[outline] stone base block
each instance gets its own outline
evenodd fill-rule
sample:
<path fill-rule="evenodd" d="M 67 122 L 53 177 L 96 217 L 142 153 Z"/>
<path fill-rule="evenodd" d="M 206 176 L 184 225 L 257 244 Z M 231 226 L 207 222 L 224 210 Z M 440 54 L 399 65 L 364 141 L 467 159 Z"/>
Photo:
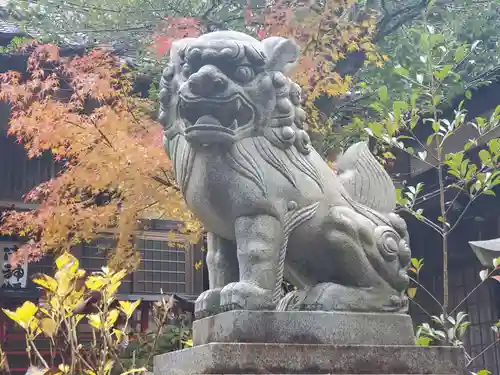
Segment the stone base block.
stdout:
<path fill-rule="evenodd" d="M 412 323 L 410 316 L 405 314 L 381 313 L 327 312 L 315 311 L 259 311 L 233 310 L 195 321 L 193 327 L 193 342 L 195 346 L 213 342 L 242 343 L 282 343 L 354 345 L 415 345 L 415 338 Z"/>
<path fill-rule="evenodd" d="M 156 356 L 154 360 L 154 375 L 229 374 L 440 374 L 444 375 L 465 374 L 462 349 L 449 347 L 382 346 L 356 345 L 289 344 L 227 343 L 213 343 Z"/>

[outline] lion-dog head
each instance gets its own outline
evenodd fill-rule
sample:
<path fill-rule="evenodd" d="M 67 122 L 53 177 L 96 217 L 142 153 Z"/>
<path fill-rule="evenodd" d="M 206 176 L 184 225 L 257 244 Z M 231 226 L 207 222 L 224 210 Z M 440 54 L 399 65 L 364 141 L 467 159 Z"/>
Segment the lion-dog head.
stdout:
<path fill-rule="evenodd" d="M 259 41 L 245 34 L 232 31 L 220 31 L 203 35 L 197 38 L 186 38 L 175 42 L 172 47 L 169 66 L 164 70 L 161 82 L 160 100 L 161 106 L 159 119 L 165 129 L 167 139 L 178 133 L 182 133 L 193 146 L 213 145 L 228 146 L 245 137 L 263 135 L 278 147 L 287 148 L 294 145 L 303 153 L 307 153 L 309 146 L 309 138 L 303 126 L 306 114 L 300 107 L 300 87 L 285 76 L 286 71 L 298 60 L 299 48 L 292 40 L 279 37 L 272 37 Z"/>

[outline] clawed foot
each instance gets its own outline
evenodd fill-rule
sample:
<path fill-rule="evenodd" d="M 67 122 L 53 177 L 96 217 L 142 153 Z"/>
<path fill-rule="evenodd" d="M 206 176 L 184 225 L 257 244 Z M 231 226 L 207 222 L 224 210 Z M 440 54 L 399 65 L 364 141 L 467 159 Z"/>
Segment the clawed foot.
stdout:
<path fill-rule="evenodd" d="M 220 305 L 221 311 L 227 311 L 240 309 L 249 310 L 274 310 L 275 306 L 272 302 L 272 291 L 261 288 L 253 283 L 241 281 L 228 284 L 220 291 Z"/>
<path fill-rule="evenodd" d="M 205 291 L 199 295 L 195 303 L 195 318 L 199 319 L 214 315 L 220 312 L 220 296 L 222 288 L 216 288 Z"/>
<path fill-rule="evenodd" d="M 195 318 L 200 319 L 217 314 L 221 312 L 241 309 L 250 310 L 274 310 L 275 306 L 272 302 L 272 291 L 263 289 L 256 285 L 248 282 L 235 282 L 229 284 L 222 288 L 217 288 L 208 290 L 199 295 L 195 303 Z"/>

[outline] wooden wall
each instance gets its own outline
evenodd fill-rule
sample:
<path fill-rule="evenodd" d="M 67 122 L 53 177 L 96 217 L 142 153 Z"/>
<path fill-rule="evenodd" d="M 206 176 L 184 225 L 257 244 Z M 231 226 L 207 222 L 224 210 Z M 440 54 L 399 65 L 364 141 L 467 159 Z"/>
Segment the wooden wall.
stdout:
<path fill-rule="evenodd" d="M 460 225 L 455 230 L 449 241 L 449 283 L 450 311 L 460 304 L 456 311 L 464 311 L 469 314 L 469 320 L 471 324 L 465 337 L 464 342 L 468 352 L 476 356 L 495 340 L 495 335 L 491 328 L 500 318 L 499 302 L 500 298 L 500 283 L 494 280 L 488 280 L 480 287 L 475 289 L 480 281 L 479 273 L 483 268 L 477 259 L 467 241 L 497 238 L 500 234 L 497 225 L 499 214 L 497 198 L 493 197 L 482 197 L 476 206 L 471 207 Z M 418 258 L 424 258 L 424 266 L 419 278 L 424 287 L 436 297 L 439 302 L 443 302 L 442 271 L 442 248 L 440 237 L 424 224 L 413 219 L 408 219 L 412 252 L 412 256 Z M 475 371 L 486 368 L 496 375 L 500 374 L 500 348 L 494 347 L 477 358 L 474 362 L 471 371 Z M 416 302 L 432 315 L 440 315 L 440 308 L 437 304 L 422 288 L 418 288 Z M 410 303 L 410 312 L 415 325 L 431 321 L 430 317 L 415 304 Z M 437 217 L 437 212 L 428 209 L 426 215 Z M 462 213 L 459 208 L 457 214 Z"/>

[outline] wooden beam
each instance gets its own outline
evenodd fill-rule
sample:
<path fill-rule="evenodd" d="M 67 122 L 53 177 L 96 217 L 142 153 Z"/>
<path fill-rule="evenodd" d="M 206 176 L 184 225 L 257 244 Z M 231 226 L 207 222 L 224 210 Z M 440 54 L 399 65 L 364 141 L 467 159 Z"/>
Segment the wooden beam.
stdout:
<path fill-rule="evenodd" d="M 150 306 L 150 302 L 144 300 L 141 304 L 141 317 L 140 322 L 141 320 L 140 326 L 141 332 L 147 332 L 148 328 L 149 320 Z"/>

